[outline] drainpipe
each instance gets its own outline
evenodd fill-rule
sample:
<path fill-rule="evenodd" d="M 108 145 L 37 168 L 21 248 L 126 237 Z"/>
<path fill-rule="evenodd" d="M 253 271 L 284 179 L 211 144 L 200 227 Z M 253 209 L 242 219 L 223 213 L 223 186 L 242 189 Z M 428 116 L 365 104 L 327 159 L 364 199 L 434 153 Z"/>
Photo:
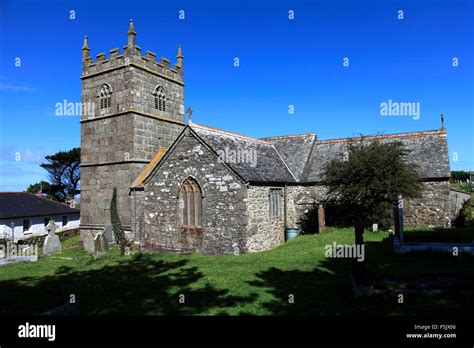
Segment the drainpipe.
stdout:
<path fill-rule="evenodd" d="M 136 190 L 133 190 L 133 197 L 134 205 L 133 209 L 134 209 L 133 227 L 133 231 L 134 241 L 137 242 L 137 234 L 136 217 L 136 203 L 137 205 L 136 198 Z"/>
<path fill-rule="evenodd" d="M 287 225 L 287 184 L 285 184 L 284 189 L 284 233 L 286 233 Z"/>

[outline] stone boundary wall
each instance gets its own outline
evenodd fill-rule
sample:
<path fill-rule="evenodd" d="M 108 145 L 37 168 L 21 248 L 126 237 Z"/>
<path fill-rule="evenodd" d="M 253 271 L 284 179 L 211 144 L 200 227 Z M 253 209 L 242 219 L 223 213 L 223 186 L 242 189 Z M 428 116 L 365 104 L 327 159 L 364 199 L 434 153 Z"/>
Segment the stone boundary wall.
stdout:
<path fill-rule="evenodd" d="M 48 234 L 46 231 L 45 233 L 39 234 L 35 234 L 35 235 L 20 239 L 15 243 L 19 244 L 33 244 L 38 243 L 38 247 L 42 247 L 45 239 Z M 63 241 L 71 238 L 80 234 L 80 230 L 79 226 L 74 228 L 64 229 L 58 229 L 55 234 L 59 236 L 60 241 Z"/>
<path fill-rule="evenodd" d="M 450 189 L 450 200 L 451 206 L 450 217 L 453 222 L 457 217 L 458 217 L 459 213 L 463 206 L 465 202 L 471 199 L 471 194 L 467 192 Z"/>

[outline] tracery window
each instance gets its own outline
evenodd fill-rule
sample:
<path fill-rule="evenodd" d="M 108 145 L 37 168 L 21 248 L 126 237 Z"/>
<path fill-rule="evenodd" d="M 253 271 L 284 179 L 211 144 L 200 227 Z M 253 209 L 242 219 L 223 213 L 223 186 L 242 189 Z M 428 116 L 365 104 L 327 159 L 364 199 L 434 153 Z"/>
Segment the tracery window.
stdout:
<path fill-rule="evenodd" d="M 112 89 L 110 85 L 106 83 L 104 83 L 101 87 L 99 94 L 98 93 L 100 109 L 105 109 L 111 106 L 111 99 Z"/>
<path fill-rule="evenodd" d="M 166 96 L 164 90 L 161 86 L 157 86 L 154 91 L 153 93 L 154 97 L 155 109 L 159 110 L 160 111 L 166 111 Z"/>
<path fill-rule="evenodd" d="M 180 211 L 183 231 L 184 230 L 192 232 L 200 232 L 202 229 L 202 192 L 200 187 L 196 180 L 192 178 L 187 178 L 183 183 L 180 189 L 179 194 L 179 198 L 181 213 Z"/>

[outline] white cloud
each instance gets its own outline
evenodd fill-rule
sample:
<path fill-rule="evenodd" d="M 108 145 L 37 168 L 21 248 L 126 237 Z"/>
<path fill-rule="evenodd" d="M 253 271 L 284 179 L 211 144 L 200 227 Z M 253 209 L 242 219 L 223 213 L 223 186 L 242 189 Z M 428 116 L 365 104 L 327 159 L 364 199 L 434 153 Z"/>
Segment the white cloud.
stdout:
<path fill-rule="evenodd" d="M 36 90 L 33 88 L 28 84 L 23 83 L 17 84 L 11 84 L 0 82 L 0 91 L 7 92 L 32 92 Z"/>

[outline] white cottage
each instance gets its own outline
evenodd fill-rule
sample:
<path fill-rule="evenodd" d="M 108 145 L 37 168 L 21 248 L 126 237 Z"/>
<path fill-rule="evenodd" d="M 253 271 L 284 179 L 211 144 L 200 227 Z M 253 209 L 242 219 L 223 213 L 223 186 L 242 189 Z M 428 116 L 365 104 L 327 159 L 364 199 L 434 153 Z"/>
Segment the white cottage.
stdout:
<path fill-rule="evenodd" d="M 65 204 L 58 202 L 26 192 L 0 192 L 0 238 L 11 238 L 12 232 L 11 224 L 14 223 L 14 234 L 16 239 L 29 235 L 44 232 L 45 227 L 50 221 L 54 221 L 59 228 L 78 227 L 80 220 L 80 211 Z"/>

